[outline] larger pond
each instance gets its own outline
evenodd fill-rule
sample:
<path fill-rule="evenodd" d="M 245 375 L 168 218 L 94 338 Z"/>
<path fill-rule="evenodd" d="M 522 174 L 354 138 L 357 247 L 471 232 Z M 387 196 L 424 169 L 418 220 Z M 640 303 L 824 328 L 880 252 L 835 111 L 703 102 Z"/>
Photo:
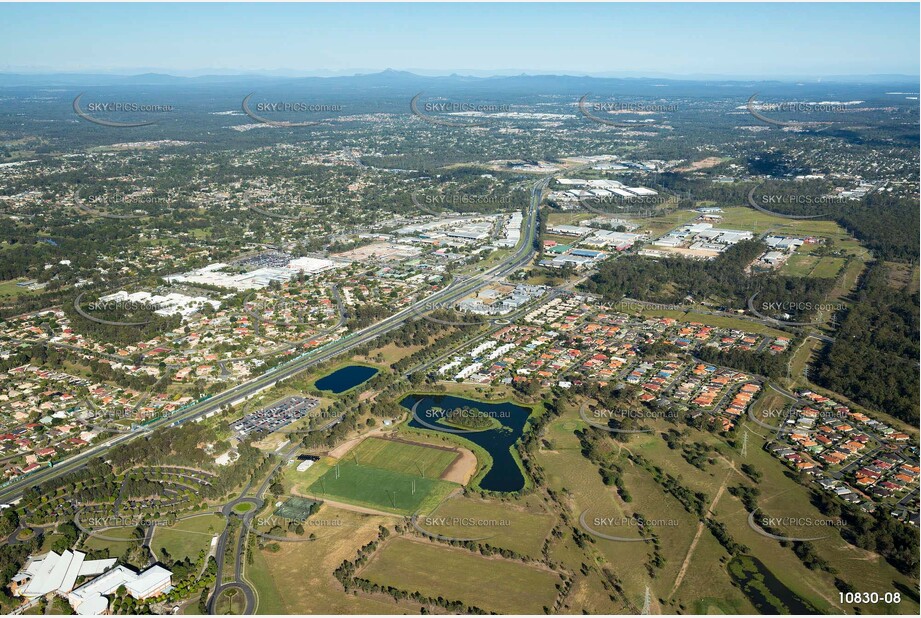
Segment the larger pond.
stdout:
<path fill-rule="evenodd" d="M 735 556 L 728 566 L 730 576 L 761 614 L 792 614 L 796 615 L 815 614 L 819 613 L 808 601 L 800 597 L 786 586 L 758 559 L 749 555 Z"/>
<path fill-rule="evenodd" d="M 531 413 L 531 409 L 511 403 L 489 403 L 448 395 L 408 395 L 399 403 L 411 411 L 415 408 L 415 415 L 411 418 L 409 426 L 418 429 L 437 431 L 458 436 L 483 448 L 492 458 L 492 466 L 479 482 L 479 486 L 485 490 L 500 492 L 513 492 L 522 490 L 525 486 L 525 479 L 519 466 L 512 454 L 512 449 L 523 433 L 525 425 Z M 446 415 L 457 410 L 478 412 L 492 420 L 491 428 L 479 430 L 465 430 L 461 425 L 444 423 Z"/>
<path fill-rule="evenodd" d="M 380 371 L 376 368 L 359 365 L 349 365 L 338 370 L 316 381 L 315 385 L 317 389 L 322 390 L 330 391 L 336 394 L 340 394 L 365 382 Z"/>

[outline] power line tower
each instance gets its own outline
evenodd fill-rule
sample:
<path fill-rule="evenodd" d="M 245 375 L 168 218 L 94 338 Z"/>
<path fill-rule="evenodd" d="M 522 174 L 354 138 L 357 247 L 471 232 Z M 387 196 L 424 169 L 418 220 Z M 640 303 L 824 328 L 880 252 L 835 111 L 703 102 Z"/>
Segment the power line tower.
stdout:
<path fill-rule="evenodd" d="M 743 438 L 741 450 L 741 455 L 743 458 L 747 457 L 748 437 L 748 430 L 746 429 L 744 435 L 743 433 Z"/>
<path fill-rule="evenodd" d="M 640 615 L 650 615 L 651 611 L 650 612 L 651 602 L 651 592 L 649 587 L 647 584 L 645 591 L 644 604 Z"/>

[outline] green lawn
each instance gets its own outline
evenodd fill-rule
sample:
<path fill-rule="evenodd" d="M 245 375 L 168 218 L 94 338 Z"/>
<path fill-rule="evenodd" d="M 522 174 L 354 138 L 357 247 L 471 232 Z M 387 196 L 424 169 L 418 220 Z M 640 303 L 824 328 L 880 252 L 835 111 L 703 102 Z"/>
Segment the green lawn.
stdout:
<path fill-rule="evenodd" d="M 819 261 L 818 257 L 811 255 L 798 253 L 791 256 L 784 265 L 781 270 L 782 274 L 786 274 L 796 276 L 808 276 Z"/>
<path fill-rule="evenodd" d="M 215 609 L 218 615 L 222 615 L 226 614 L 237 615 L 242 614 L 245 608 L 245 597 L 242 591 L 236 588 L 230 588 L 222 592 L 218 598 Z"/>
<path fill-rule="evenodd" d="M 157 555 L 161 555 L 161 551 L 165 549 L 173 559 L 181 559 L 185 557 L 195 559 L 201 550 L 207 551 L 214 536 L 220 534 L 225 525 L 224 518 L 218 515 L 204 514 L 183 520 L 170 527 L 157 527 L 155 531 L 152 546 Z"/>
<path fill-rule="evenodd" d="M 822 257 L 819 263 L 810 274 L 810 276 L 820 278 L 835 278 L 841 270 L 845 262 L 844 258 L 832 257 Z"/>
<path fill-rule="evenodd" d="M 402 515 L 410 515 L 418 511 L 429 512 L 437 506 L 451 491 L 458 487 L 456 484 L 424 477 L 418 474 L 410 474 L 357 464 L 349 460 L 334 466 L 309 487 L 308 492 L 316 496 L 332 500 L 336 500 Z"/>
<path fill-rule="evenodd" d="M 129 540 L 134 538 L 135 527 L 131 526 L 121 527 L 94 530 L 92 534 L 87 537 L 83 544 L 84 550 L 107 550 L 110 557 L 120 557 L 132 544 Z M 125 539 L 125 541 L 117 541 L 111 539 Z"/>
<path fill-rule="evenodd" d="M 428 478 L 439 478 L 457 457 L 458 453 L 452 450 L 376 438 L 368 438 L 351 450 L 343 459 L 362 466 L 369 466 L 417 476 L 424 476 Z"/>
<path fill-rule="evenodd" d="M 812 235 L 842 240 L 851 238 L 849 234 L 834 221 L 818 219 L 795 220 L 759 212 L 749 207 L 731 207 L 723 209 L 722 215 L 723 219 L 713 227 L 746 230 L 756 233 L 763 233 L 768 231 L 780 235 L 805 236 Z"/>
<path fill-rule="evenodd" d="M 244 567 L 245 579 L 251 583 L 257 594 L 258 601 L 256 610 L 258 614 L 272 614 L 276 615 L 289 613 L 268 568 L 264 553 L 258 550 L 252 552 L 252 564 Z"/>
<path fill-rule="evenodd" d="M 835 278 L 841 270 L 845 262 L 844 258 L 834 257 L 820 257 L 813 255 L 796 253 L 790 257 L 781 270 L 782 274 L 786 274 L 796 276 L 806 276 L 820 278 Z"/>
<path fill-rule="evenodd" d="M 18 280 L 0 281 L 0 297 L 15 297 L 32 292 L 26 288 L 18 286 L 17 283 L 24 280 L 20 279 Z"/>

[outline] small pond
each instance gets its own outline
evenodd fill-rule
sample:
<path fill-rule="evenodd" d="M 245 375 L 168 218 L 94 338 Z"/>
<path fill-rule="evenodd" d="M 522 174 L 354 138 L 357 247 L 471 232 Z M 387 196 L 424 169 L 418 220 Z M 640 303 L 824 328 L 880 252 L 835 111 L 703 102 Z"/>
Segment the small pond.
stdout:
<path fill-rule="evenodd" d="M 317 389 L 331 392 L 339 394 L 349 390 L 365 382 L 380 371 L 376 368 L 359 365 L 350 365 L 341 368 L 332 373 L 325 376 L 316 381 L 315 385 Z"/>

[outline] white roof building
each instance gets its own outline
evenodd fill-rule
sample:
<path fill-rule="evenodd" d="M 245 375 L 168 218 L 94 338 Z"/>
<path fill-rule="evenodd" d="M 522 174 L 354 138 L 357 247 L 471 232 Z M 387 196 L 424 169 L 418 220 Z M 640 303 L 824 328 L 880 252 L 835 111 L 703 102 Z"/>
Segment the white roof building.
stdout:
<path fill-rule="evenodd" d="M 170 587 L 171 583 L 171 572 L 158 565 L 154 565 L 136 576 L 136 579 L 125 584 L 128 591 L 135 599 L 144 599 L 156 595 Z"/>
<path fill-rule="evenodd" d="M 654 190 L 643 187 L 627 187 L 628 190 L 633 193 L 640 196 L 653 196 L 658 194 L 658 192 Z"/>
<path fill-rule="evenodd" d="M 775 264 L 785 256 L 782 252 L 774 251 L 770 251 L 762 256 L 762 261 L 769 264 Z"/>
<path fill-rule="evenodd" d="M 50 552 L 44 555 L 30 559 L 26 565 L 13 580 L 19 583 L 17 594 L 29 598 L 39 597 L 52 592 L 67 594 L 72 590 L 77 578 L 81 576 L 96 575 L 105 571 L 116 563 L 116 559 L 94 560 L 86 561 L 84 552 L 66 550 L 60 555 L 55 552 Z"/>
<path fill-rule="evenodd" d="M 588 240 L 589 244 L 602 245 L 631 245 L 637 241 L 641 236 L 637 234 L 633 234 L 624 232 L 618 232 L 606 230 L 597 230 Z"/>
<path fill-rule="evenodd" d="M 108 599 L 102 595 L 96 594 L 86 599 L 76 607 L 75 611 L 77 615 L 94 616 L 104 614 L 108 609 Z"/>
<path fill-rule="evenodd" d="M 137 574 L 125 566 L 119 565 L 69 593 L 67 597 L 72 607 L 80 613 L 80 609 L 84 603 L 91 602 L 86 611 L 99 605 L 99 599 L 108 603 L 104 596 L 114 593 L 119 587 L 136 578 Z"/>
<path fill-rule="evenodd" d="M 302 257 L 292 260 L 287 264 L 287 268 L 306 273 L 316 273 L 331 269 L 335 267 L 337 263 L 327 259 L 308 257 Z"/>
<path fill-rule="evenodd" d="M 97 615 L 105 612 L 108 608 L 108 600 L 104 597 L 116 592 L 122 585 L 133 598 L 141 600 L 169 591 L 171 587 L 171 572 L 157 565 L 151 567 L 140 573 L 136 573 L 127 567 L 119 565 L 68 594 L 67 599 L 78 615 Z"/>
<path fill-rule="evenodd" d="M 671 235 L 660 238 L 652 243 L 657 246 L 670 247 L 677 247 L 681 245 L 683 241 L 682 239 Z"/>
<path fill-rule="evenodd" d="M 742 240 L 748 240 L 753 238 L 754 236 L 752 232 L 739 230 L 720 230 L 721 233 L 719 237 L 719 241 L 726 244 L 734 244 Z"/>
<path fill-rule="evenodd" d="M 575 255 L 563 255 L 555 257 L 550 263 L 551 267 L 561 268 L 567 266 L 573 266 L 577 268 L 585 266 L 593 262 L 592 258 Z"/>
<path fill-rule="evenodd" d="M 582 226 L 564 225 L 548 226 L 548 231 L 551 233 L 570 236 L 581 236 L 589 234 L 596 231 L 592 228 Z"/>

